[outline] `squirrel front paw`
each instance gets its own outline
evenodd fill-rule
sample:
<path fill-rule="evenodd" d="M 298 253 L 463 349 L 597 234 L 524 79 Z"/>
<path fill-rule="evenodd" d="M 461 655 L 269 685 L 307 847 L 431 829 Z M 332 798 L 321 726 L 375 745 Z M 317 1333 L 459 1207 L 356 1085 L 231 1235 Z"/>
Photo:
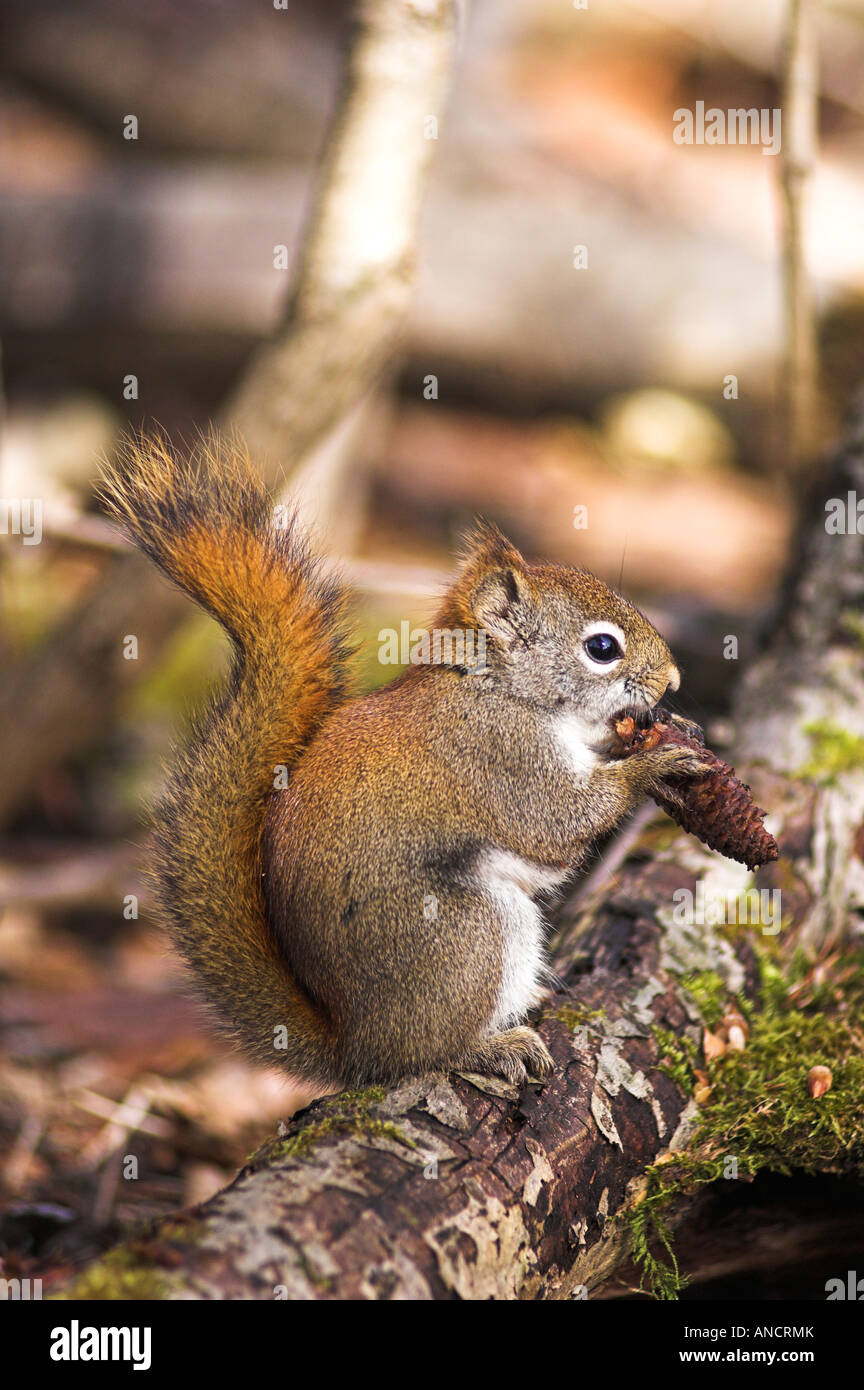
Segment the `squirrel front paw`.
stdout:
<path fill-rule="evenodd" d="M 707 762 L 699 749 L 676 745 L 656 748 L 638 755 L 651 761 L 652 768 L 658 781 L 665 781 L 672 778 L 691 777 L 701 777 L 713 770 L 711 763 Z"/>
<path fill-rule="evenodd" d="M 463 1060 L 459 1069 L 499 1075 L 518 1087 L 526 1083 L 529 1075 L 539 1080 L 545 1079 L 554 1070 L 554 1062 L 547 1048 L 537 1033 L 528 1027 L 519 1027 L 481 1038 L 467 1057 Z"/>

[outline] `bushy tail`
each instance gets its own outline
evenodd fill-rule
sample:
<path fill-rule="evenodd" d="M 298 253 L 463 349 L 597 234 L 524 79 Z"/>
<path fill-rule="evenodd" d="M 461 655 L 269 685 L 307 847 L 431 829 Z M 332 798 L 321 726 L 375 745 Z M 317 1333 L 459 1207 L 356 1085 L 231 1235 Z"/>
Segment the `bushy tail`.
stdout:
<path fill-rule="evenodd" d="M 324 719 L 344 697 L 346 657 L 346 591 L 321 575 L 289 517 L 284 526 L 274 524 L 269 498 L 241 446 L 212 437 L 188 457 L 175 454 L 162 438 L 129 440 L 118 460 L 105 471 L 102 494 L 107 507 L 136 545 L 228 630 L 236 659 L 227 690 L 196 723 L 187 746 L 179 753 L 155 818 L 155 876 L 159 905 L 173 940 L 189 964 L 201 990 L 248 1054 L 313 1082 L 337 1081 L 333 1036 L 327 1020 L 292 977 L 269 929 L 262 886 L 261 835 L 268 800 L 279 766 L 292 767 Z"/>

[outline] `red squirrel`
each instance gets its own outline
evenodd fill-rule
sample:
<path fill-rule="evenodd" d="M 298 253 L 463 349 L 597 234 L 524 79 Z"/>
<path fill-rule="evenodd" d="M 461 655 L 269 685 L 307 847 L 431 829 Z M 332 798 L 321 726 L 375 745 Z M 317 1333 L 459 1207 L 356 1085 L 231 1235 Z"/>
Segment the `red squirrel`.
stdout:
<path fill-rule="evenodd" d="M 458 665 L 453 657 L 414 665 L 371 695 L 351 695 L 349 593 L 314 560 L 297 521 L 276 525 L 271 500 L 240 445 L 214 437 L 188 457 L 157 439 L 131 442 L 105 474 L 103 498 L 132 541 L 227 630 L 236 654 L 231 676 L 178 754 L 155 814 L 155 876 L 160 910 L 202 993 L 250 1056 L 322 1088 L 392 1082 L 408 1073 L 455 1068 L 502 1075 L 517 1084 L 550 1073 L 551 1055 L 524 1019 L 540 998 L 548 972 L 541 900 L 582 863 L 597 838 L 610 831 L 666 778 L 700 772 L 699 755 L 679 746 L 612 758 L 615 718 L 650 711 L 680 676 L 665 641 L 638 608 L 584 569 L 529 563 L 493 525 L 478 526 L 434 626 L 476 635 L 484 659 Z"/>

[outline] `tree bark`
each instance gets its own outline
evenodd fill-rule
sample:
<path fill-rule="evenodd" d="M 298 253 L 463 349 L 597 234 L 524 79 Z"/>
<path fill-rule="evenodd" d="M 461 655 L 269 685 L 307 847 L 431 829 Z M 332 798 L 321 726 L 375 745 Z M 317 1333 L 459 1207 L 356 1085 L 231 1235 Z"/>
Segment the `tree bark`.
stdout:
<path fill-rule="evenodd" d="M 694 1114 L 676 1085 L 658 1069 L 657 1025 L 680 1036 L 700 1025 L 692 998 L 679 984 L 687 971 L 713 970 L 733 995 L 753 992 L 756 960 L 745 933 L 731 941 L 711 928 L 676 926 L 672 893 L 718 877 L 736 894 L 755 878 L 676 831 L 661 853 L 643 816 L 575 895 L 564 912 L 554 962 L 560 978 L 542 1008 L 538 1026 L 557 1064 L 549 1083 L 517 1091 L 501 1081 L 461 1074 L 411 1078 L 386 1094 L 375 1090 L 320 1100 L 300 1114 L 244 1168 L 229 1188 L 186 1215 L 165 1222 L 123 1251 L 122 1260 L 156 1278 L 163 1296 L 188 1298 L 411 1299 L 568 1298 L 596 1288 L 628 1256 L 627 1228 L 611 1219 L 626 1206 L 647 1166 L 685 1140 Z M 825 499 L 864 494 L 864 425 L 859 415 L 850 440 L 806 510 L 796 562 L 768 650 L 744 680 L 735 712 L 741 771 L 770 815 L 783 859 L 756 872 L 756 887 L 783 886 L 784 940 L 824 943 L 852 930 L 862 909 L 864 758 L 832 769 L 828 782 L 806 769 L 813 754 L 815 719 L 864 737 L 864 668 L 860 603 L 864 580 L 864 536 L 827 531 Z M 111 1278 L 110 1254 L 99 1277 Z"/>

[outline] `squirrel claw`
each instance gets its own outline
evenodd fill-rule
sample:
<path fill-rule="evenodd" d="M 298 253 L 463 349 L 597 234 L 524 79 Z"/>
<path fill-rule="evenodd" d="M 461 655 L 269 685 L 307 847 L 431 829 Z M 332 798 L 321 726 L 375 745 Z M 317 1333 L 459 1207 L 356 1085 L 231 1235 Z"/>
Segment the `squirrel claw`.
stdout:
<path fill-rule="evenodd" d="M 704 735 L 701 726 L 696 722 L 675 713 L 671 713 L 668 717 L 671 723 L 704 746 Z"/>
<path fill-rule="evenodd" d="M 538 1080 L 545 1080 L 554 1068 L 554 1062 L 546 1046 L 535 1031 L 526 1027 L 520 1027 L 482 1037 L 467 1058 L 461 1063 L 462 1068 L 488 1074 L 500 1075 L 517 1087 L 524 1085 L 530 1076 Z"/>
<path fill-rule="evenodd" d="M 660 766 L 660 775 L 662 779 L 670 777 L 701 777 L 712 771 L 712 765 L 704 759 L 699 750 L 677 745 L 654 750 L 654 754 Z"/>

